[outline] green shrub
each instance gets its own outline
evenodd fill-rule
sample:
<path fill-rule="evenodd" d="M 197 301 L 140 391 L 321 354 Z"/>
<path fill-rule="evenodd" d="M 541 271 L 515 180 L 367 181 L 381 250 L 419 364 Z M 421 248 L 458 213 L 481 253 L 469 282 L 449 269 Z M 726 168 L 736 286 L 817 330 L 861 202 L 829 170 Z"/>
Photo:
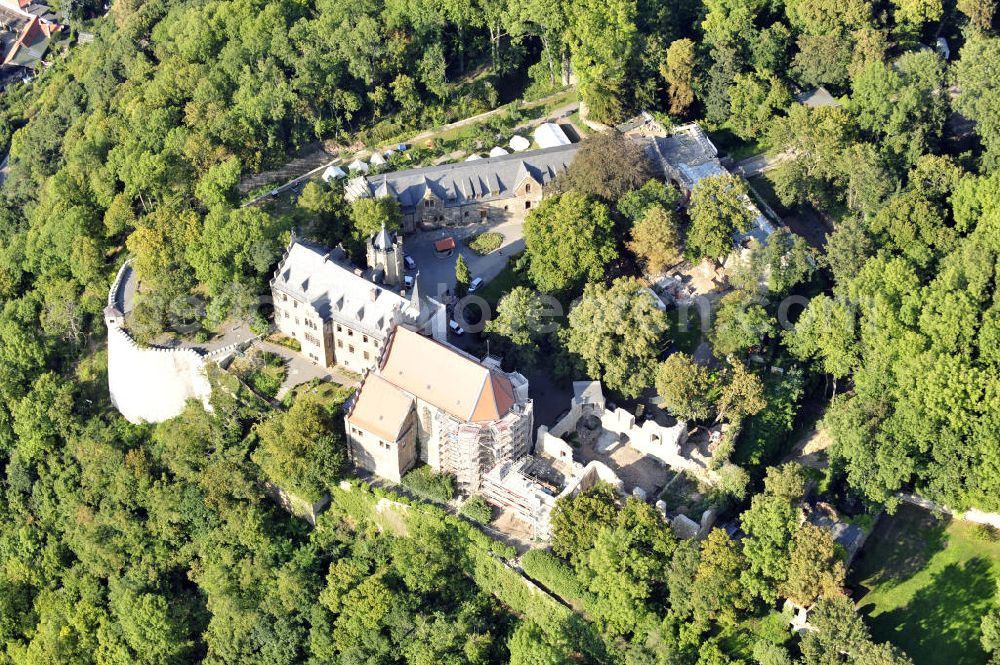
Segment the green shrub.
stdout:
<path fill-rule="evenodd" d="M 1000 531 L 994 527 L 988 524 L 977 524 L 973 529 L 973 534 L 976 539 L 985 542 L 996 542 L 1000 537 Z"/>
<path fill-rule="evenodd" d="M 780 645 L 790 641 L 792 634 L 787 618 L 779 612 L 771 612 L 764 617 L 748 622 L 751 632 L 760 639 L 769 643 Z"/>
<path fill-rule="evenodd" d="M 258 393 L 267 397 L 275 397 L 282 383 L 282 378 L 263 372 L 255 372 L 250 377 L 250 383 L 252 388 Z"/>
<path fill-rule="evenodd" d="M 452 499 L 455 493 L 454 486 L 454 478 L 449 474 L 443 474 L 435 473 L 428 465 L 423 465 L 407 473 L 402 479 L 402 485 L 422 497 L 442 502 L 446 502 Z"/>
<path fill-rule="evenodd" d="M 460 512 L 464 516 L 481 524 L 487 524 L 492 521 L 493 511 L 492 506 L 480 495 L 475 495 L 466 501 L 462 506 Z"/>
<path fill-rule="evenodd" d="M 469 248 L 478 254 L 485 255 L 490 253 L 500 248 L 503 242 L 503 235 L 496 232 L 486 232 L 476 236 L 467 242 Z"/>
<path fill-rule="evenodd" d="M 537 549 L 528 551 L 521 557 L 521 565 L 524 573 L 570 604 L 577 609 L 585 612 L 595 601 L 593 594 L 585 588 L 573 570 L 570 566 L 548 551 Z"/>
<path fill-rule="evenodd" d="M 301 352 L 301 345 L 299 341 L 283 334 L 276 334 L 269 337 L 268 341 L 288 348 L 297 352 Z"/>
<path fill-rule="evenodd" d="M 262 351 L 260 355 L 265 365 L 269 367 L 278 368 L 283 367 L 286 361 L 280 355 L 270 352 Z"/>

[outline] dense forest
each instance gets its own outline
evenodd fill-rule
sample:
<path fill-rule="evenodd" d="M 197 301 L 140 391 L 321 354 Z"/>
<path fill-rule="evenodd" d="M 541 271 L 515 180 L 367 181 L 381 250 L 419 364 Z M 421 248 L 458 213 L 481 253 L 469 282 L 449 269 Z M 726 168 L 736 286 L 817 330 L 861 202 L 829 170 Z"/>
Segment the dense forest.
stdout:
<path fill-rule="evenodd" d="M 794 507 L 807 490 L 797 466 L 775 467 L 806 389 L 834 395 L 824 422 L 833 437 L 832 465 L 823 481 L 872 511 L 910 488 L 954 506 L 1000 510 L 1000 210 L 1000 39 L 993 35 L 993 0 L 867 0 L 544 1 L 114 0 L 90 44 L 77 44 L 29 85 L 11 86 L 0 100 L 0 140 L 9 146 L 9 172 L 0 195 L 0 663 L 630 663 L 898 663 L 907 657 L 872 640 L 850 603 L 838 594 L 845 572 L 831 541 L 798 522 Z M 821 257 L 785 231 L 755 252 L 738 287 L 719 311 L 709 335 L 724 367 L 711 375 L 681 353 L 659 360 L 666 325 L 659 310 L 637 306 L 613 327 L 605 314 L 636 293 L 640 269 L 723 255 L 746 222 L 734 200 L 740 181 L 706 183 L 684 215 L 675 212 L 677 193 L 650 178 L 640 160 L 612 136 L 599 137 L 527 223 L 521 285 L 503 299 L 489 332 L 525 365 L 548 361 L 561 376 L 590 375 L 626 399 L 654 386 L 676 413 L 696 423 L 728 422 L 722 494 L 748 537 L 738 542 L 719 529 L 700 545 L 678 541 L 647 504 L 617 501 L 601 488 L 558 507 L 552 551 L 524 558 L 524 571 L 578 609 L 587 622 L 550 621 L 513 604 L 483 572 L 482 544 L 463 522 L 434 513 L 399 532 L 376 528 L 369 514 L 336 503 L 314 529 L 277 508 L 264 491 L 268 480 L 312 496 L 347 475 L 338 415 L 342 393 L 273 411 L 236 384 L 215 392 L 213 414 L 196 405 L 160 426 L 130 425 L 108 403 L 102 310 L 112 276 L 128 255 L 144 285 L 131 326 L 138 337 L 153 337 L 171 317 L 194 318 L 207 332 L 231 316 L 261 318 L 252 307 L 292 227 L 327 243 L 355 244 L 387 210 L 346 207 L 339 192 L 310 183 L 287 215 L 239 206 L 238 182 L 321 140 L 375 145 L 521 97 L 558 90 L 570 72 L 593 120 L 614 122 L 646 107 L 681 120 L 704 120 L 726 149 L 791 151 L 795 157 L 767 175 L 777 199 L 790 209 L 809 209 L 835 224 Z M 554 333 L 539 336 L 523 323 L 539 310 L 539 292 L 581 301 Z M 779 597 L 816 605 L 813 634 L 792 642 L 773 611 Z M 789 332 L 777 327 L 777 298 L 792 293 L 813 296 Z M 763 349 L 792 367 L 780 378 L 755 372 L 747 357 Z M 825 85 L 842 103 L 815 109 L 792 102 L 796 93 Z M 971 136 L 955 129 L 955 112 L 975 124 Z M 938 35 L 950 40 L 950 62 L 934 49 Z M 203 311 L 187 310 L 191 293 L 207 304 Z"/>

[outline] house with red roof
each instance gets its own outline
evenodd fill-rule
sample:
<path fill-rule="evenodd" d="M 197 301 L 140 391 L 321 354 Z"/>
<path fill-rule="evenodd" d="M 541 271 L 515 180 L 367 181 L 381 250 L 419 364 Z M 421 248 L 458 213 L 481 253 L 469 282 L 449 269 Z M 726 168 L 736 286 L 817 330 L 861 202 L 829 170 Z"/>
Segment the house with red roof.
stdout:
<path fill-rule="evenodd" d="M 366 374 L 361 387 L 349 406 L 345 422 L 351 458 L 356 466 L 396 482 L 420 461 L 437 471 L 454 475 L 460 493 L 471 494 L 479 490 L 484 475 L 501 461 L 519 459 L 530 452 L 533 411 L 526 378 L 515 372 L 505 373 L 494 358 L 479 360 L 449 345 L 424 336 L 411 327 L 402 325 L 396 327 L 375 370 Z"/>
<path fill-rule="evenodd" d="M 22 29 L 16 40 L 4 58 L 3 65 L 15 65 L 33 69 L 40 63 L 48 48 L 53 35 L 62 31 L 62 25 L 44 22 L 37 16 L 32 16 Z"/>

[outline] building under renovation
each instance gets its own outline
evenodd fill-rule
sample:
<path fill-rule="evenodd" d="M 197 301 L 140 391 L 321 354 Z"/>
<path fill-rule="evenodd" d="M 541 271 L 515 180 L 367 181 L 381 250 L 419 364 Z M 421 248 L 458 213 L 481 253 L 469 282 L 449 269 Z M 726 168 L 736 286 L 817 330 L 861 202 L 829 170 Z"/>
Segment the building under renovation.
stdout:
<path fill-rule="evenodd" d="M 367 374 L 349 408 L 346 423 L 350 453 L 356 465 L 395 482 L 420 461 L 439 471 L 454 474 L 460 493 L 469 494 L 479 491 L 484 473 L 499 463 L 524 457 L 530 450 L 534 408 L 528 394 L 528 382 L 521 374 L 503 372 L 494 359 L 480 361 L 450 346 L 422 336 L 409 326 L 396 326 L 375 370 Z"/>
<path fill-rule="evenodd" d="M 529 526 L 535 539 L 546 540 L 551 536 L 551 514 L 558 499 L 587 491 L 599 482 L 607 482 L 621 492 L 623 484 L 610 468 L 597 460 L 584 465 L 574 461 L 571 448 L 565 441 L 549 434 L 543 426 L 539 431 L 534 453 L 518 459 L 499 463 L 484 476 L 482 493 L 489 502 L 503 510 L 510 510 L 523 522 Z"/>

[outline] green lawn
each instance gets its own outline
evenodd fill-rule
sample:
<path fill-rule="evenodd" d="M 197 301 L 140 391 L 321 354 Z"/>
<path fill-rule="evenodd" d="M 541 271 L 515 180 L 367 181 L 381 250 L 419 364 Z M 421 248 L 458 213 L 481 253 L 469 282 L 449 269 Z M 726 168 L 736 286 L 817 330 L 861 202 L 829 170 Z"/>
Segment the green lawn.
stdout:
<path fill-rule="evenodd" d="M 702 340 L 702 324 L 700 308 L 693 305 L 687 308 L 672 308 L 667 311 L 669 330 L 669 338 L 679 350 L 690 355 L 694 352 Z"/>
<path fill-rule="evenodd" d="M 514 267 L 521 255 L 515 255 L 510 258 L 505 266 L 498 275 L 488 282 L 477 291 L 475 295 L 484 298 L 495 313 L 497 304 L 502 297 L 518 286 L 532 287 L 530 281 L 525 273 L 516 271 Z"/>
<path fill-rule="evenodd" d="M 902 505 L 894 516 L 883 517 L 853 568 L 849 580 L 856 593 L 859 610 L 865 615 L 876 639 L 890 641 L 906 651 L 917 665 L 981 665 L 988 659 L 979 644 L 981 618 L 998 600 L 997 582 L 1000 578 L 1000 542 L 987 542 L 976 536 L 974 525 L 961 521 L 941 520 L 932 514 L 910 505 Z"/>
<path fill-rule="evenodd" d="M 768 147 L 765 140 L 743 139 L 736 135 L 726 123 L 713 129 L 709 129 L 708 134 L 720 153 L 729 155 L 732 159 L 737 161 L 748 158 L 766 151 Z"/>

